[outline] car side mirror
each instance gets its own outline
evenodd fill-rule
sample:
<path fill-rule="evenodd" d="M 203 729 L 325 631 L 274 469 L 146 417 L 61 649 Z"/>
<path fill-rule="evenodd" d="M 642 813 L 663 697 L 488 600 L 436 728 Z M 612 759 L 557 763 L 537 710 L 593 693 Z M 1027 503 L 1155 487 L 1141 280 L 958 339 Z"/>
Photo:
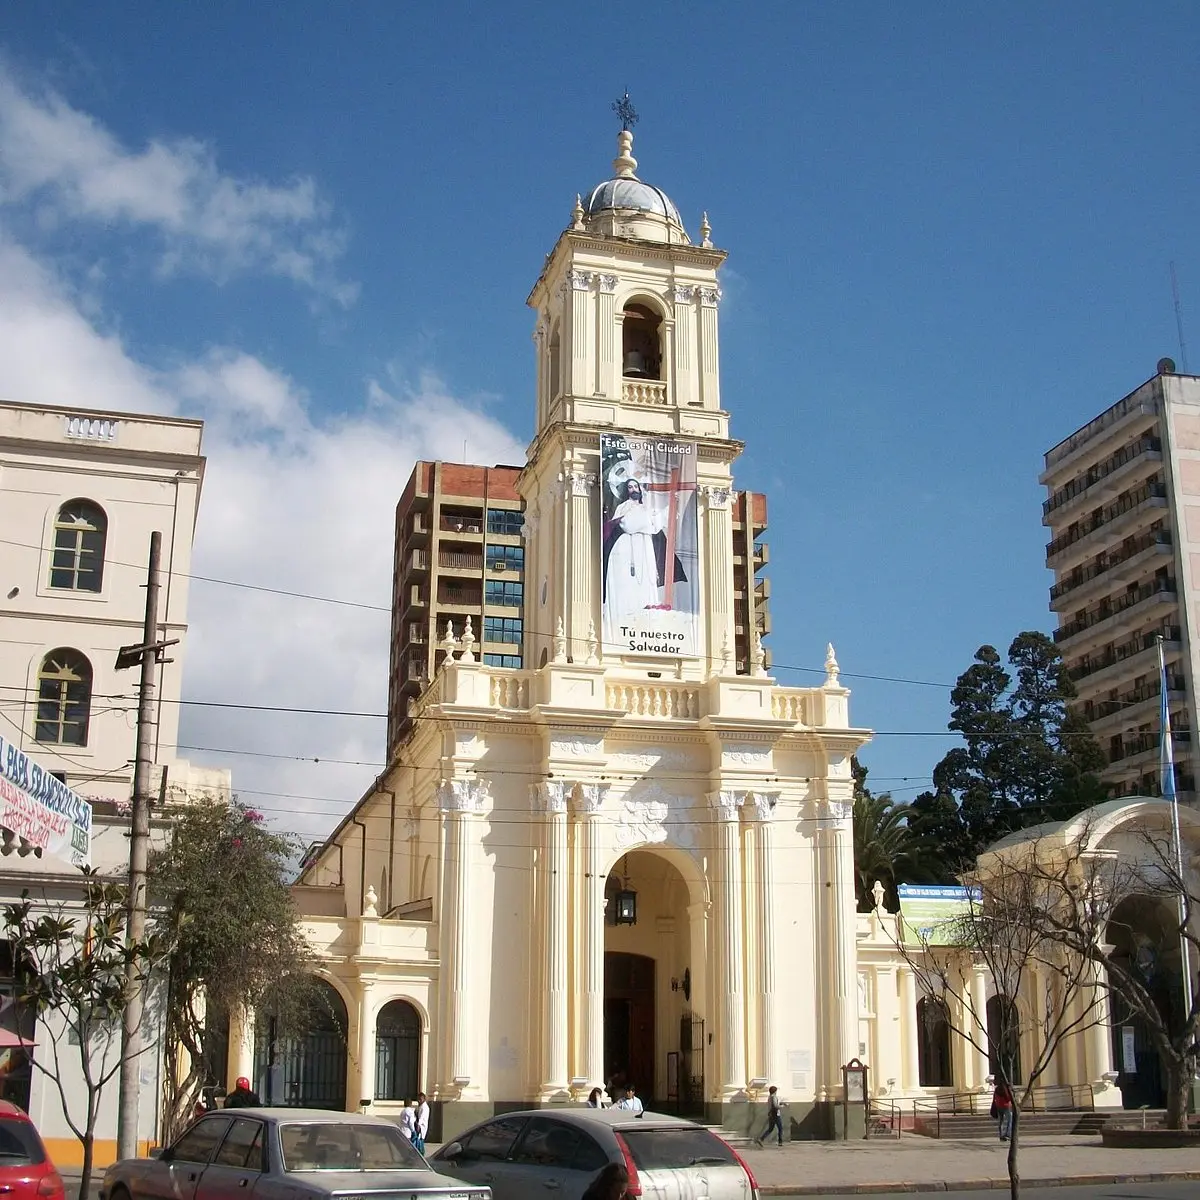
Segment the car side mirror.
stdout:
<path fill-rule="evenodd" d="M 441 1149 L 440 1156 L 452 1161 L 458 1158 L 463 1153 L 463 1145 L 458 1141 L 453 1141 Z"/>
<path fill-rule="evenodd" d="M 169 1162 L 173 1156 L 170 1148 L 157 1147 L 150 1150 L 150 1157 L 164 1162 Z"/>

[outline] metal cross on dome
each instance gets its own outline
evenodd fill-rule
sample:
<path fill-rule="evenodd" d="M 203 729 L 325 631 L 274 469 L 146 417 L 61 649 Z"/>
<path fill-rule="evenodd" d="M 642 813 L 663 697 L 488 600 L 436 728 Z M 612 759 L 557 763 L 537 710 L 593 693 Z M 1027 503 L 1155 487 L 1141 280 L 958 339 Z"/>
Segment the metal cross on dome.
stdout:
<path fill-rule="evenodd" d="M 632 104 L 627 89 L 623 96 L 612 103 L 612 109 L 622 121 L 622 130 L 631 131 L 636 124 L 639 118 L 638 114 Z"/>

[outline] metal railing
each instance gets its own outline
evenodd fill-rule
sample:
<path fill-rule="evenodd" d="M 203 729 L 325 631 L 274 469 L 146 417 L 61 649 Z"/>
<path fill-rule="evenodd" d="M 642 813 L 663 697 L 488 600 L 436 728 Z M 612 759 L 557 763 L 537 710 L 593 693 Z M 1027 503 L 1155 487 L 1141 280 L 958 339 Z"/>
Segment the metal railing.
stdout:
<path fill-rule="evenodd" d="M 1074 570 L 1069 577 L 1053 585 L 1050 590 L 1050 597 L 1053 602 L 1074 590 L 1116 568 L 1136 555 L 1153 546 L 1172 546 L 1171 532 L 1163 528 L 1149 532 L 1133 540 L 1131 545 L 1118 555 L 1110 556 L 1102 562 L 1095 562 L 1087 567 Z"/>
<path fill-rule="evenodd" d="M 1053 636 L 1055 642 L 1062 642 L 1155 596 L 1177 594 L 1177 581 L 1170 578 L 1158 578 L 1135 589 L 1124 592 L 1114 601 L 1110 599 L 1096 608 L 1056 629 Z"/>
<path fill-rule="evenodd" d="M 1046 547 L 1047 559 L 1051 558 L 1071 545 L 1145 503 L 1158 499 L 1165 500 L 1167 496 L 1166 486 L 1155 478 L 1101 510 L 1098 516 L 1080 522 L 1072 529 L 1049 542 Z"/>
<path fill-rule="evenodd" d="M 871 1098 L 867 1104 L 865 1137 L 869 1139 L 890 1138 L 900 1139 L 904 1118 L 902 1103 L 897 1100 L 882 1098 Z"/>
<path fill-rule="evenodd" d="M 1167 626 L 1154 633 L 1137 635 L 1118 645 L 1111 647 L 1102 654 L 1090 657 L 1087 663 L 1070 669 L 1068 674 L 1073 681 L 1085 678 L 1136 655 L 1157 647 L 1157 636 L 1161 635 L 1165 643 L 1179 642 L 1181 637 L 1180 626 Z"/>
<path fill-rule="evenodd" d="M 1123 447 L 1056 491 L 1043 505 L 1043 514 L 1047 515 L 1084 493 L 1117 469 L 1149 452 L 1161 452 L 1162 446 L 1161 439 L 1154 436 L 1143 436 Z"/>

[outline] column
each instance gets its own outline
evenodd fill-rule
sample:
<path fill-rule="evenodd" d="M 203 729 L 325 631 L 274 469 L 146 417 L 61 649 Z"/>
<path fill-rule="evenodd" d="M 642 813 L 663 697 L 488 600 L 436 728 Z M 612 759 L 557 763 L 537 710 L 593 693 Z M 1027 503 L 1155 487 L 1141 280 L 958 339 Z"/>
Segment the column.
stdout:
<path fill-rule="evenodd" d="M 240 1077 L 249 1078 L 254 1085 L 254 1053 L 255 1015 L 253 1009 L 238 1004 L 230 1011 L 229 1050 L 227 1062 L 228 1078 L 225 1082 L 228 1088 L 232 1088 L 234 1081 Z"/>
<path fill-rule="evenodd" d="M 604 967 L 604 880 L 601 873 L 601 811 L 608 788 L 605 784 L 579 784 L 574 790 L 578 827 L 578 841 L 583 877 L 582 883 L 581 960 L 580 1026 L 582 1030 L 582 1060 L 577 1073 L 588 1079 L 588 1089 L 604 1085 L 604 1022 L 603 999 Z"/>
<path fill-rule="evenodd" d="M 720 409 L 717 306 L 721 296 L 720 289 L 715 287 L 700 287 L 699 292 L 701 302 L 700 315 L 700 349 L 699 376 L 702 406 L 707 409 Z"/>
<path fill-rule="evenodd" d="M 673 344 L 674 370 L 672 374 L 674 391 L 674 403 L 681 407 L 697 405 L 699 401 L 699 389 L 696 383 L 694 367 L 695 353 L 694 345 L 695 337 L 694 321 L 696 288 L 692 286 L 677 286 L 674 290 L 674 335 Z"/>
<path fill-rule="evenodd" d="M 754 819 L 754 866 L 757 978 L 754 990 L 757 1008 L 758 1051 L 755 1076 L 773 1080 L 778 1057 L 775 1036 L 775 988 L 776 984 L 775 943 L 776 916 L 773 903 L 773 838 L 771 822 L 779 793 L 753 792 L 747 796 L 753 807 L 748 813 Z"/>
<path fill-rule="evenodd" d="M 1111 1083 L 1103 1077 L 1113 1073 L 1111 1032 L 1108 996 L 1101 980 L 1102 967 L 1094 962 L 1091 966 L 1092 980 L 1090 987 L 1090 1006 L 1088 1014 L 1089 1025 L 1086 1031 L 1086 1072 L 1082 1081 L 1107 1088 Z"/>
<path fill-rule="evenodd" d="M 902 1023 L 900 1018 L 896 968 L 878 965 L 874 967 L 875 1021 L 874 1082 L 877 1090 L 887 1086 L 887 1094 L 892 1095 L 903 1089 Z"/>
<path fill-rule="evenodd" d="M 571 560 L 570 565 L 570 610 L 566 625 L 571 653 L 576 663 L 584 662 L 589 653 L 588 644 L 589 628 L 595 619 L 592 599 L 595 556 L 593 552 L 593 525 L 591 517 L 591 499 L 597 479 L 595 474 L 576 471 L 571 473 L 569 498 Z"/>
<path fill-rule="evenodd" d="M 975 1039 L 983 1049 L 975 1050 L 975 1086 L 983 1087 L 991 1071 L 989 1054 L 987 1050 L 989 1044 L 987 1018 L 987 977 L 986 968 L 981 965 L 972 965 L 970 984 L 971 1003 L 974 1011 Z"/>
<path fill-rule="evenodd" d="M 614 382 L 622 378 L 617 361 L 618 346 L 616 338 L 617 327 L 614 310 L 614 295 L 618 279 L 616 275 L 602 274 L 598 276 L 599 288 L 597 303 L 597 351 L 595 355 L 595 367 L 596 371 L 594 388 L 596 396 L 614 396 Z M 618 390 L 616 398 L 620 398 Z"/>
<path fill-rule="evenodd" d="M 548 780 L 533 786 L 534 800 L 543 816 L 543 831 L 541 865 L 542 883 L 540 890 L 544 905 L 545 936 L 544 941 L 543 1035 L 544 1039 L 543 1074 L 540 1090 L 543 1099 L 559 1096 L 567 1091 L 568 1012 L 568 882 L 566 808 L 569 785 L 559 780 Z"/>
<path fill-rule="evenodd" d="M 444 866 L 441 902 L 440 938 L 442 963 L 438 986 L 442 997 L 444 1052 L 442 1085 L 450 1096 L 470 1086 L 475 1065 L 469 999 L 471 980 L 471 859 L 476 836 L 476 818 L 488 796 L 487 784 L 483 781 L 451 780 L 442 783 L 438 792 L 444 827 Z"/>
<path fill-rule="evenodd" d="M 913 1091 L 919 1087 L 919 1038 L 916 1008 L 917 1001 L 915 973 L 911 966 L 901 964 L 898 968 L 901 1037 L 902 1049 L 902 1073 L 899 1085 L 902 1091 Z"/>
<path fill-rule="evenodd" d="M 826 1037 L 825 1087 L 841 1089 L 840 1067 L 857 1052 L 856 925 L 851 843 L 852 781 L 830 778 L 826 783 L 828 793 L 825 805 L 825 886 L 821 889 L 825 918 L 824 923 L 826 954 L 829 972 L 823 994 Z"/>
<path fill-rule="evenodd" d="M 727 487 L 705 487 L 703 491 L 705 499 L 705 517 L 704 540 L 706 563 L 705 575 L 708 593 L 707 614 L 707 654 L 711 670 L 720 669 L 726 638 L 731 649 L 734 645 L 734 636 L 732 610 L 733 589 L 732 536 L 729 510 L 731 494 Z"/>
<path fill-rule="evenodd" d="M 743 919 L 740 824 L 738 818 L 742 796 L 732 791 L 718 791 L 709 794 L 716 825 L 716 900 L 719 954 L 724 981 L 718 980 L 712 994 L 721 998 L 720 1012 L 721 1092 L 723 1100 L 739 1097 L 744 1093 L 746 1081 L 745 1031 L 745 1001 L 742 940 L 744 930 Z"/>
<path fill-rule="evenodd" d="M 359 1014 L 358 1018 L 359 1100 L 360 1107 L 373 1103 L 375 1088 L 376 1046 L 376 1024 L 373 997 L 373 981 L 363 979 L 360 983 Z"/>
<path fill-rule="evenodd" d="M 592 273 L 572 269 L 569 275 L 570 289 L 568 295 L 571 335 L 571 368 L 569 378 L 569 392 L 576 396 L 590 394 L 591 384 L 587 369 L 591 350 L 588 319 L 591 297 Z"/>

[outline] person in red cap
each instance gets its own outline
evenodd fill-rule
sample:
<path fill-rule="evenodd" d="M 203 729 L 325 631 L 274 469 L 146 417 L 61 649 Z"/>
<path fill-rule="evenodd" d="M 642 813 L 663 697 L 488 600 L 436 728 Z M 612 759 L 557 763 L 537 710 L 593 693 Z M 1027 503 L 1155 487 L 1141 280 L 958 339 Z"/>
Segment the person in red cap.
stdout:
<path fill-rule="evenodd" d="M 238 1077 L 235 1083 L 235 1087 L 225 1098 L 224 1108 L 259 1107 L 261 1103 L 259 1097 L 251 1088 L 249 1079 L 245 1077 Z"/>

